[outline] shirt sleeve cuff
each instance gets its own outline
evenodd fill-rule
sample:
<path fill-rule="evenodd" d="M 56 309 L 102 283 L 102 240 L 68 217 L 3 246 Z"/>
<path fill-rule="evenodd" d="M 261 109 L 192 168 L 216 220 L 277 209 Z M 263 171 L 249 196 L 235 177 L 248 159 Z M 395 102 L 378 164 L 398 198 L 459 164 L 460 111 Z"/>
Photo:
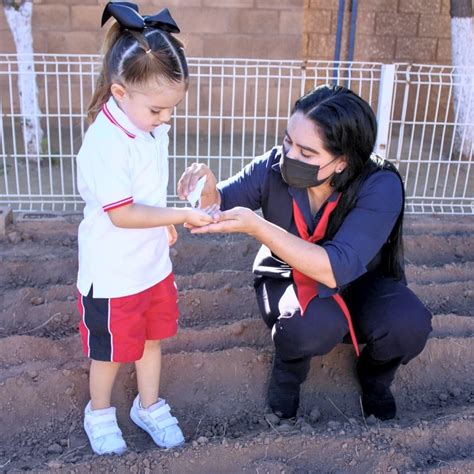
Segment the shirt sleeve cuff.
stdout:
<path fill-rule="evenodd" d="M 330 288 L 322 283 L 318 282 L 318 297 L 321 298 L 326 298 L 330 297 L 336 293 L 337 293 L 338 289 L 339 288 Z"/>
<path fill-rule="evenodd" d="M 350 252 L 346 252 L 343 248 L 339 248 L 331 243 L 325 243 L 323 246 L 327 253 L 335 280 L 338 287 L 339 288 L 343 287 L 356 279 L 368 271 L 361 261 Z"/>
<path fill-rule="evenodd" d="M 131 196 L 121 200 L 110 203 L 103 206 L 104 213 L 109 211 L 120 207 L 128 204 L 133 203 L 133 197 Z"/>

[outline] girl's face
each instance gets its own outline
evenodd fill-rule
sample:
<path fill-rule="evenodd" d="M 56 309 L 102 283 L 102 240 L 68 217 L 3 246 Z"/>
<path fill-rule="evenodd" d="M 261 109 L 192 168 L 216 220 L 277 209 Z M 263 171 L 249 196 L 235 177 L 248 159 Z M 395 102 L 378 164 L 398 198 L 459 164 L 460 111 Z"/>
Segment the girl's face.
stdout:
<path fill-rule="evenodd" d="M 283 145 L 286 155 L 290 158 L 312 165 L 317 165 L 321 167 L 317 177 L 318 180 L 326 179 L 334 173 L 342 171 L 347 165 L 343 157 L 337 157 L 331 154 L 325 149 L 319 133 L 313 121 L 305 116 L 302 112 L 295 112 L 290 118 L 284 138 Z"/>
<path fill-rule="evenodd" d="M 186 93 L 187 86 L 183 81 L 178 83 L 159 85 L 155 84 L 145 87 L 137 87 L 125 86 L 116 83 L 112 84 L 111 89 L 112 94 L 118 105 L 136 127 L 145 132 L 151 132 L 157 127 L 170 121 L 174 107 L 178 105 L 183 99 Z"/>

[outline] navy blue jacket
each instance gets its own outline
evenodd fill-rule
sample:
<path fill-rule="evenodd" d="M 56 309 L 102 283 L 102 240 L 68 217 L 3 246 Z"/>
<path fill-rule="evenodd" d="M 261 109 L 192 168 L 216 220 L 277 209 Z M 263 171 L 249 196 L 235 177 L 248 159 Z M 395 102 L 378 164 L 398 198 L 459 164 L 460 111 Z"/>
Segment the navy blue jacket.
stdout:
<path fill-rule="evenodd" d="M 404 200 L 402 184 L 398 175 L 391 171 L 381 169 L 369 175 L 360 188 L 355 205 L 331 240 L 326 240 L 321 243 L 328 255 L 337 285 L 337 289 L 330 289 L 319 283 L 319 296 L 325 297 L 344 287 L 368 271 L 375 271 L 380 264 L 382 256 L 382 247 L 386 243 L 402 209 Z M 264 155 L 256 158 L 237 174 L 218 185 L 221 196 L 221 209 L 226 210 L 238 206 L 246 207 L 255 210 L 262 209 L 264 218 L 293 234 L 298 235 L 293 217 L 292 200 L 295 199 L 305 218 L 308 229 L 312 234 L 324 208 L 324 204 L 314 217 L 311 213 L 307 190 L 288 186 L 282 178 L 279 165 L 281 147 L 275 147 Z M 291 268 L 263 246 L 254 261 L 254 270 L 255 274 L 278 278 L 291 278 Z M 334 193 L 327 201 L 335 199 L 338 195 Z"/>

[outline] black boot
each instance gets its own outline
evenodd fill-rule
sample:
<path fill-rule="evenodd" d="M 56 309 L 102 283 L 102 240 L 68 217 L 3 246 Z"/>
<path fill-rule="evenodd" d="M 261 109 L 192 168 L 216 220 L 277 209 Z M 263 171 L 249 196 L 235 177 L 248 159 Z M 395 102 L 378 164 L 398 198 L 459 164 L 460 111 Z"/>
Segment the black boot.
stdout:
<path fill-rule="evenodd" d="M 399 358 L 394 359 L 387 361 L 377 361 L 371 358 L 364 349 L 357 363 L 357 372 L 362 391 L 362 404 L 365 416 L 373 415 L 377 418 L 383 420 L 388 420 L 396 417 L 396 405 L 395 400 L 391 392 L 390 387 L 396 372 L 401 362 Z"/>
<path fill-rule="evenodd" d="M 296 416 L 300 398 L 300 385 L 306 379 L 310 366 L 311 357 L 306 357 L 290 361 L 284 361 L 275 353 L 268 389 L 268 395 L 267 400 L 269 406 L 274 413 L 281 418 L 292 418 Z"/>

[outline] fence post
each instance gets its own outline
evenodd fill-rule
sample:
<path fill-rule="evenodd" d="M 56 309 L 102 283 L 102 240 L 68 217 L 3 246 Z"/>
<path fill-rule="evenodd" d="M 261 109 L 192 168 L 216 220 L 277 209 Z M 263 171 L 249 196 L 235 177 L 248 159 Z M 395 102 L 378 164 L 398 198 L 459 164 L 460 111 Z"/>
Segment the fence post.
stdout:
<path fill-rule="evenodd" d="M 383 64 L 381 70 L 381 74 L 377 112 L 377 117 L 378 127 L 376 143 L 374 152 L 385 158 L 389 137 L 391 112 L 395 79 L 395 64 Z"/>

